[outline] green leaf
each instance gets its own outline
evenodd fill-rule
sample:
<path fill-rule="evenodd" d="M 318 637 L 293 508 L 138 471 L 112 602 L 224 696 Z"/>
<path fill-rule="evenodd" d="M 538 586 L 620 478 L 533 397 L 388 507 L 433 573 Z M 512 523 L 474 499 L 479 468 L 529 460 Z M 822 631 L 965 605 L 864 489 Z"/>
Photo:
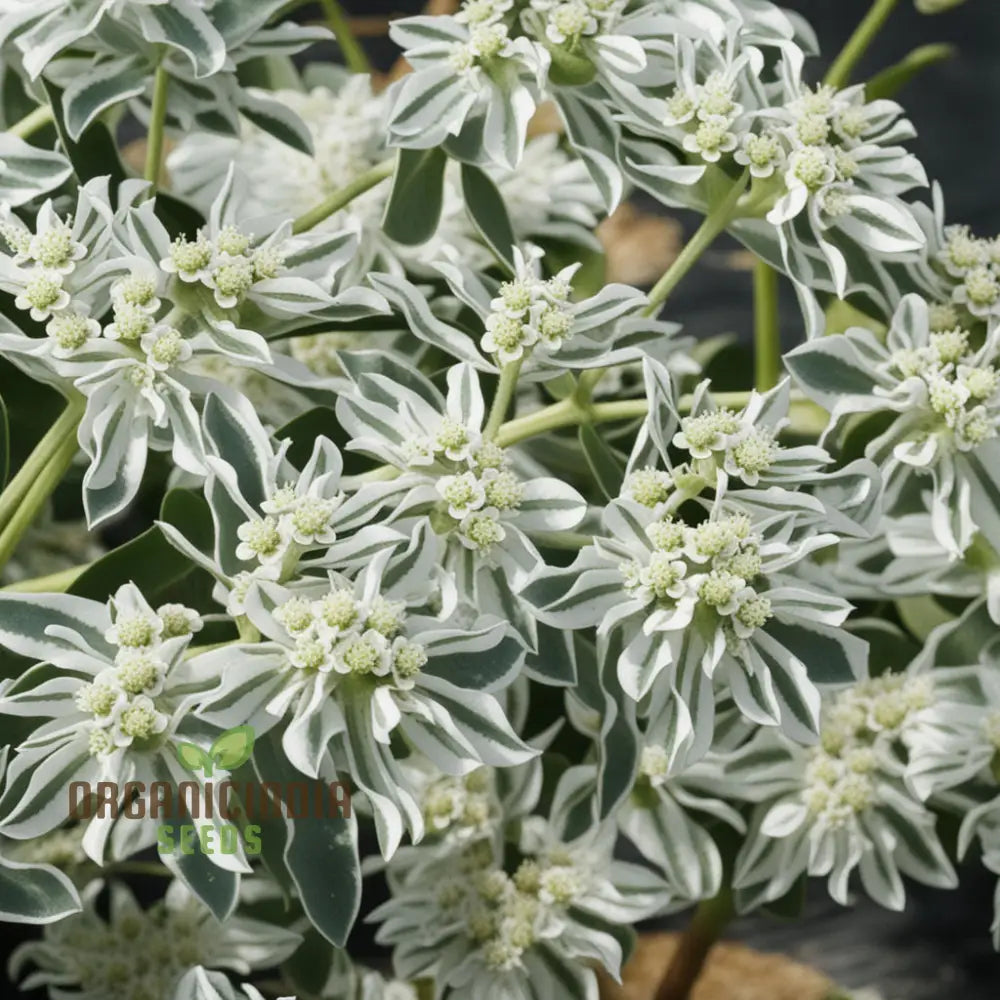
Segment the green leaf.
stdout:
<path fill-rule="evenodd" d="M 287 106 L 276 100 L 257 96 L 245 92 L 240 95 L 239 102 L 240 112 L 257 127 L 291 148 L 310 156 L 314 153 L 311 133 L 297 113 Z"/>
<path fill-rule="evenodd" d="M 603 250 L 564 239 L 543 238 L 537 241 L 546 252 L 545 266 L 548 271 L 554 274 L 566 267 L 576 264 L 582 265 L 571 280 L 574 291 L 581 297 L 585 298 L 598 294 L 607 282 L 607 260 Z"/>
<path fill-rule="evenodd" d="M 287 837 L 284 847 L 283 863 L 298 891 L 301 904 L 313 926 L 328 940 L 339 947 L 344 946 L 359 910 L 361 898 L 361 875 L 357 841 L 357 825 L 352 811 L 347 817 L 334 816 L 297 818 L 285 817 Z M 313 800 L 323 783 L 308 780 L 289 763 L 274 733 L 259 742 L 253 764 L 262 782 L 303 783 L 310 785 L 309 800 Z M 317 872 L 323 872 L 323 878 L 316 878 Z"/>
<path fill-rule="evenodd" d="M 956 46 L 943 43 L 922 45 L 909 53 L 900 61 L 877 74 L 865 86 L 866 100 L 871 101 L 881 99 L 894 98 L 911 80 L 930 67 L 954 57 L 957 52 Z"/>
<path fill-rule="evenodd" d="M 187 576 L 194 568 L 192 562 L 168 542 L 159 527 L 154 526 L 130 541 L 100 558 L 75 580 L 67 592 L 71 594 L 103 602 L 124 583 L 134 582 L 149 600 L 155 602 L 168 587 Z"/>
<path fill-rule="evenodd" d="M 619 495 L 624 477 L 625 467 L 620 457 L 603 439 L 592 424 L 582 424 L 579 430 L 579 441 L 588 465 L 600 490 L 609 501 Z"/>
<path fill-rule="evenodd" d="M 63 96 L 66 127 L 72 137 L 77 140 L 87 127 L 104 111 L 128 99 L 139 96 L 145 91 L 149 75 L 147 67 L 137 59 L 125 58 L 112 60 L 81 74 L 67 86 Z"/>
<path fill-rule="evenodd" d="M 29 924 L 45 924 L 57 921 L 81 910 L 80 900 L 72 883 L 62 872 L 48 865 L 34 866 L 14 862 L 0 857 L 0 920 Z"/>
<path fill-rule="evenodd" d="M 307 411 L 286 424 L 275 433 L 276 440 L 291 442 L 287 454 L 288 459 L 293 466 L 299 469 L 303 468 L 310 458 L 316 439 L 322 436 L 329 438 L 343 451 L 349 440 L 336 418 L 335 412 L 332 408 L 319 406 Z M 344 454 L 345 463 L 349 463 L 353 457 L 357 464 L 357 457 L 351 453 Z M 359 470 L 365 466 L 359 463 Z"/>
<path fill-rule="evenodd" d="M 294 62 L 290 56 L 270 55 L 255 57 L 241 62 L 237 69 L 237 77 L 242 88 L 254 87 L 268 91 L 287 90 L 303 92 L 305 88 Z"/>
<path fill-rule="evenodd" d="M 111 133 L 101 121 L 95 122 L 74 140 L 66 123 L 63 91 L 42 77 L 42 82 L 54 112 L 54 122 L 64 151 L 72 166 L 80 186 L 95 177 L 106 176 L 110 177 L 110 188 L 113 193 L 120 183 L 127 179 L 127 173 L 119 157 L 117 146 Z"/>
<path fill-rule="evenodd" d="M 221 734 L 212 744 L 210 754 L 212 761 L 221 768 L 229 770 L 239 767 L 248 761 L 253 751 L 254 741 L 254 732 L 251 726 L 243 725 L 229 730 Z"/>
<path fill-rule="evenodd" d="M 383 230 L 390 239 L 407 246 L 416 246 L 428 241 L 437 230 L 443 205 L 444 176 L 448 158 L 440 148 L 425 150 L 403 149 L 399 151 L 392 189 L 382 223 Z"/>
<path fill-rule="evenodd" d="M 156 214 L 172 238 L 183 236 L 191 236 L 204 226 L 206 221 L 204 215 L 197 209 L 185 201 L 170 194 L 161 191 L 157 193 L 156 202 Z"/>
<path fill-rule="evenodd" d="M 185 769 L 194 772 L 203 771 L 207 774 L 211 773 L 212 761 L 211 757 L 195 744 L 180 741 L 176 746 L 178 760 Z"/>
<path fill-rule="evenodd" d="M 0 397 L 0 489 L 6 486 L 10 473 L 10 430 L 7 409 L 2 397 Z"/>
<path fill-rule="evenodd" d="M 173 489 L 164 498 L 161 508 L 161 519 L 177 528 L 196 547 L 204 551 L 211 551 L 214 542 L 215 530 L 210 507 L 202 495 L 187 489 Z"/>
<path fill-rule="evenodd" d="M 923 643 L 934 628 L 953 620 L 954 616 L 946 610 L 929 594 L 898 598 L 895 603 L 901 620 L 913 636 Z"/>
<path fill-rule="evenodd" d="M 493 180 L 480 168 L 464 162 L 461 167 L 462 189 L 467 212 L 477 231 L 500 262 L 511 274 L 514 270 L 513 249 L 517 242 L 511 221 L 501 194 Z"/>

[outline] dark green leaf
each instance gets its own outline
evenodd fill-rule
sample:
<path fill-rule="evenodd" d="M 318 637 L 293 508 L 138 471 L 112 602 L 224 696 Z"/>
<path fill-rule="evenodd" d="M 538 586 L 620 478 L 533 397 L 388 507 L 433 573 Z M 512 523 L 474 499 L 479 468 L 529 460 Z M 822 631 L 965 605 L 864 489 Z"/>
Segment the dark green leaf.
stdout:
<path fill-rule="evenodd" d="M 297 889 L 301 903 L 314 927 L 328 940 L 340 947 L 344 946 L 357 915 L 361 898 L 361 874 L 358 854 L 356 821 L 352 816 L 310 816 L 303 818 L 286 817 L 287 839 L 284 850 L 284 864 Z M 258 743 L 255 765 L 264 780 L 277 781 L 283 784 L 298 783 L 309 786 L 310 801 L 314 800 L 318 786 L 324 789 L 323 783 L 307 779 L 288 762 L 278 740 L 272 736 Z M 315 877 L 318 870 L 324 874 L 322 878 Z"/>
<path fill-rule="evenodd" d="M 210 551 L 213 545 L 215 531 L 210 507 L 201 494 L 187 489 L 174 489 L 167 494 L 163 501 L 160 514 L 162 520 L 168 522 L 182 532 L 193 545 L 203 551 Z"/>
<path fill-rule="evenodd" d="M 7 484 L 10 473 L 10 431 L 7 410 L 4 400 L 0 396 L 0 490 Z"/>
<path fill-rule="evenodd" d="M 42 81 L 54 112 L 54 122 L 64 151 L 81 186 L 95 177 L 109 176 L 112 193 L 127 177 L 127 173 L 120 159 L 115 141 L 107 127 L 100 121 L 93 123 L 76 141 L 72 138 L 65 122 L 63 107 L 63 92 L 43 77 Z"/>
<path fill-rule="evenodd" d="M 592 424 L 583 424 L 579 431 L 579 440 L 589 467 L 601 491 L 608 500 L 613 499 L 620 494 L 625 469 L 620 457 L 603 439 Z"/>
<path fill-rule="evenodd" d="M 168 542 L 160 529 L 154 526 L 130 541 L 106 554 L 90 566 L 69 588 L 68 593 L 103 602 L 124 583 L 134 582 L 149 600 L 155 603 L 165 589 L 188 574 L 194 568 L 192 563 Z"/>
<path fill-rule="evenodd" d="M 42 924 L 54 922 L 81 909 L 80 899 L 67 876 L 50 867 L 31 867 L 12 863 L 0 858 L 0 919 L 17 923 Z"/>
<path fill-rule="evenodd" d="M 480 235 L 504 267 L 513 274 L 514 268 L 513 249 L 517 241 L 504 201 L 495 183 L 482 169 L 466 162 L 461 168 L 462 189 L 467 212 Z"/>
<path fill-rule="evenodd" d="M 449 158 L 440 148 L 426 150 L 400 149 L 391 193 L 382 222 L 382 228 L 388 237 L 406 246 L 415 246 L 427 242 L 436 232 L 443 205 L 444 173 Z"/>

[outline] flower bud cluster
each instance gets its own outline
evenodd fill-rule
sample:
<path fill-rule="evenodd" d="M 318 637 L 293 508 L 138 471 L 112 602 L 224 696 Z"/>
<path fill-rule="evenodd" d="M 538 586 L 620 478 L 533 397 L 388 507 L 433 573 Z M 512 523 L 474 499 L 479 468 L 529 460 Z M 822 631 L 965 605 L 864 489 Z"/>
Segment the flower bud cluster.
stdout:
<path fill-rule="evenodd" d="M 437 465 L 444 473 L 434 483 L 439 498 L 437 523 L 449 532 L 455 531 L 461 543 L 485 556 L 507 537 L 502 519 L 515 515 L 523 502 L 524 486 L 518 475 L 511 470 L 509 459 L 504 449 L 483 439 L 463 425 L 445 418 L 433 438 L 411 442 L 409 456 L 410 465 Z"/>
<path fill-rule="evenodd" d="M 562 46 L 571 51 L 577 48 L 582 38 L 595 36 L 611 31 L 627 4 L 624 0 L 531 0 L 530 8 L 545 16 L 545 38 L 551 44 Z"/>
<path fill-rule="evenodd" d="M 193 241 L 181 236 L 172 245 L 169 256 L 159 263 L 165 272 L 176 275 L 185 283 L 199 283 L 212 290 L 216 302 L 221 309 L 232 309 L 238 307 L 256 283 L 278 277 L 284 266 L 282 253 L 278 248 L 265 245 L 255 248 L 252 237 L 234 226 L 226 226 L 212 240 L 199 231 Z"/>
<path fill-rule="evenodd" d="M 877 803 L 879 780 L 897 778 L 903 766 L 893 749 L 909 727 L 916 724 L 920 712 L 930 706 L 933 700 L 933 682 L 929 676 L 887 673 L 860 682 L 838 695 L 824 711 L 820 734 L 820 745 L 813 750 L 806 770 L 803 800 L 814 820 L 829 827 L 838 828 Z"/>
<path fill-rule="evenodd" d="M 903 392 L 911 380 L 917 380 L 921 390 L 919 398 L 927 413 L 927 424 L 918 434 L 945 433 L 960 451 L 969 450 L 996 436 L 1000 406 L 1000 371 L 970 345 L 971 332 L 958 327 L 930 332 L 927 346 L 895 350 L 888 364 L 889 374 L 903 381 Z"/>
<path fill-rule="evenodd" d="M 287 659 L 289 667 L 297 671 L 373 678 L 404 690 L 412 688 L 428 658 L 423 646 L 405 638 L 406 615 L 404 604 L 377 596 L 367 602 L 357 598 L 352 590 L 341 587 L 334 587 L 320 598 L 292 597 L 275 610 L 274 616 L 291 638 Z"/>
<path fill-rule="evenodd" d="M 486 332 L 480 343 L 484 351 L 495 356 L 500 365 L 521 360 L 537 345 L 549 352 L 554 352 L 573 335 L 573 316 L 569 301 L 572 286 L 562 274 L 546 281 L 538 276 L 527 266 L 519 269 L 516 278 L 501 285 L 498 296 L 491 301 L 492 314 L 486 320 Z"/>
<path fill-rule="evenodd" d="M 327 498 L 312 491 L 300 495 L 293 485 L 285 485 L 274 492 L 261 505 L 261 516 L 248 520 L 237 528 L 238 543 L 235 554 L 239 560 L 256 563 L 267 575 L 278 578 L 295 564 L 303 551 L 311 548 L 329 546 L 337 540 L 337 534 L 332 523 L 335 514 L 344 501 L 345 495 L 341 492 Z"/>
<path fill-rule="evenodd" d="M 721 408 L 682 418 L 680 431 L 672 439 L 674 446 L 688 451 L 693 459 L 692 468 L 709 483 L 715 483 L 717 467 L 722 469 L 751 486 L 757 485 L 762 474 L 766 473 L 778 458 L 782 450 L 771 428 L 754 426 L 753 422 L 729 409 Z"/>
<path fill-rule="evenodd" d="M 120 749 L 153 740 L 167 729 L 171 715 L 160 699 L 169 667 L 162 655 L 162 646 L 167 640 L 190 636 L 202 628 L 202 621 L 197 612 L 178 604 L 165 604 L 155 614 L 135 609 L 119 613 L 104 638 L 116 648 L 114 665 L 98 673 L 93 681 L 83 684 L 74 695 L 78 709 L 89 716 L 89 748 L 93 756 L 107 756 Z"/>
<path fill-rule="evenodd" d="M 645 532 L 653 549 L 645 560 L 634 559 L 620 563 L 620 568 L 629 595 L 650 607 L 650 613 L 662 611 L 692 612 L 696 607 L 725 619 L 724 626 L 734 641 L 747 638 L 772 617 L 770 601 L 756 592 L 753 585 L 762 572 L 761 541 L 745 514 L 725 515 L 691 526 L 667 516 L 648 525 Z"/>
<path fill-rule="evenodd" d="M 546 925 L 558 920 L 559 912 L 571 906 L 587 892 L 590 882 L 586 869 L 574 859 L 568 850 L 559 850 L 522 860 L 512 876 L 496 864 L 486 840 L 464 850 L 462 873 L 441 883 L 437 891 L 437 902 L 447 918 L 463 921 L 468 935 L 478 947 L 487 968 L 498 972 L 521 967 L 523 955 L 544 936 Z"/>
<path fill-rule="evenodd" d="M 1000 236 L 989 238 L 976 238 L 966 225 L 954 225 L 944 228 L 944 244 L 937 256 L 937 263 L 955 283 L 952 295 L 952 304 L 962 307 L 975 317 L 982 318 L 1000 315 Z"/>
<path fill-rule="evenodd" d="M 172 909 L 159 902 L 145 912 L 130 901 L 128 906 L 119 906 L 107 922 L 90 911 L 45 927 L 45 944 L 56 954 L 64 977 L 60 982 L 77 984 L 86 997 L 101 997 L 107 1000 L 166 1000 L 175 981 L 193 965 L 211 964 L 211 928 L 205 925 L 210 919 L 209 913 L 193 902 L 182 909 Z"/>
<path fill-rule="evenodd" d="M 483 836 L 501 816 L 500 805 L 496 795 L 492 771 L 484 766 L 460 778 L 443 776 L 429 783 L 422 793 L 420 803 L 427 830 L 431 833 L 462 841 Z"/>

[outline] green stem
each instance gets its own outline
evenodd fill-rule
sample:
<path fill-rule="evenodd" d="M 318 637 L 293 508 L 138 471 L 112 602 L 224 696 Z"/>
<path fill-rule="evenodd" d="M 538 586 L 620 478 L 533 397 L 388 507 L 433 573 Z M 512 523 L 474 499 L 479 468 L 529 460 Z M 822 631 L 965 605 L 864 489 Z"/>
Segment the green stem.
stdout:
<path fill-rule="evenodd" d="M 732 220 L 737 211 L 739 201 L 746 189 L 747 172 L 745 170 L 730 187 L 726 194 L 710 211 L 692 237 L 651 291 L 643 315 L 649 318 L 655 317 L 674 290 L 702 255 Z M 578 382 L 577 399 L 582 402 L 588 400 L 607 370 L 600 368 L 584 371 Z"/>
<path fill-rule="evenodd" d="M 868 13 L 855 30 L 829 69 L 824 79 L 824 83 L 838 89 L 847 85 L 856 66 L 900 0 L 875 0 Z"/>
<path fill-rule="evenodd" d="M 327 22 L 334 35 L 343 55 L 348 69 L 355 73 L 371 73 L 371 65 L 364 50 L 352 32 L 347 15 L 337 0 L 321 0 L 322 5 Z"/>
<path fill-rule="evenodd" d="M 8 133 L 22 139 L 27 139 L 37 131 L 53 121 L 53 112 L 50 105 L 42 105 L 34 110 L 8 129 Z"/>
<path fill-rule="evenodd" d="M 745 171 L 732 185 L 724 198 L 715 205 L 667 271 L 654 287 L 649 296 L 649 303 L 645 311 L 646 317 L 654 317 L 679 283 L 687 274 L 696 262 L 732 220 L 737 208 L 739 200 L 746 190 L 747 171 Z"/>
<path fill-rule="evenodd" d="M 505 365 L 501 371 L 499 384 L 492 405 L 488 420 L 483 432 L 484 437 L 488 440 L 494 440 L 500 428 L 504 422 L 516 390 L 518 377 L 523 363 L 523 358 Z"/>
<path fill-rule="evenodd" d="M 576 398 L 570 397 L 543 409 L 506 423 L 499 429 L 495 440 L 503 448 L 554 429 L 578 425 L 586 422 L 601 423 L 640 418 L 648 412 L 647 402 L 643 399 L 583 405 Z"/>
<path fill-rule="evenodd" d="M 239 641 L 245 643 L 255 643 L 260 641 L 261 635 L 259 631 L 246 615 L 242 615 L 236 618 L 236 622 L 239 634 Z"/>
<path fill-rule="evenodd" d="M 45 576 L 18 581 L 1 588 L 3 591 L 18 593 L 65 593 L 79 577 L 89 569 L 92 564 L 77 565 Z"/>
<path fill-rule="evenodd" d="M 324 202 L 298 218 L 293 225 L 293 233 L 297 234 L 310 230 L 366 192 L 391 177 L 395 169 L 395 158 L 379 163 L 347 185 L 327 198 Z"/>
<path fill-rule="evenodd" d="M 0 533 L 0 568 L 6 565 L 23 537 L 69 468 L 78 450 L 76 434 L 71 432 L 64 435 L 37 476 L 25 492 L 21 502 Z"/>
<path fill-rule="evenodd" d="M 778 272 L 763 260 L 757 260 L 754 267 L 754 332 L 755 354 L 755 387 L 762 392 L 775 386 L 780 378 L 782 366 L 778 302 L 779 288 Z"/>
<path fill-rule="evenodd" d="M 49 430 L 38 443 L 21 468 L 0 495 L 0 529 L 4 529 L 22 506 L 29 492 L 53 457 L 68 440 L 75 442 L 76 434 L 86 404 L 83 396 L 74 396 Z"/>
<path fill-rule="evenodd" d="M 157 68 L 154 78 L 154 86 L 150 121 L 147 138 L 147 150 L 144 177 L 155 188 L 159 182 L 163 167 L 164 136 L 169 85 L 169 76 L 162 62 Z"/>
<path fill-rule="evenodd" d="M 734 915 L 731 893 L 726 888 L 716 898 L 702 902 L 697 908 L 690 924 L 684 933 L 668 968 L 658 987 L 654 1000 L 688 1000 L 692 990 L 699 978 L 711 950 Z"/>
<path fill-rule="evenodd" d="M 496 443 L 503 447 L 508 447 L 526 439 L 555 430 L 588 422 L 603 423 L 644 418 L 649 410 L 645 398 L 602 403 L 581 403 L 576 397 L 570 397 L 542 409 L 504 423 L 497 432 Z M 792 392 L 789 430 L 800 435 L 818 437 L 828 425 L 828 413 L 798 393 Z M 738 410 L 744 408 L 750 400 L 750 392 L 735 391 L 712 393 L 713 400 L 720 406 Z M 683 413 L 690 412 L 694 397 L 686 394 L 678 402 L 678 412 Z"/>

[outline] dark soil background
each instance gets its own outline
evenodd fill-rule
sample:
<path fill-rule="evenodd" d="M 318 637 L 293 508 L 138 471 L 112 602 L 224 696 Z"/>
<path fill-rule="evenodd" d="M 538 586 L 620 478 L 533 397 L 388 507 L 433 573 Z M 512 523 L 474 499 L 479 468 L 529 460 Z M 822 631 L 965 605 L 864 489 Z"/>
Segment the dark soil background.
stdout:
<path fill-rule="evenodd" d="M 1000 995 L 1000 962 L 988 939 L 995 879 L 974 861 L 964 868 L 961 890 L 948 893 L 911 885 L 906 913 L 893 915 L 862 898 L 846 911 L 831 902 L 820 883 L 812 887 L 804 918 L 791 924 L 756 916 L 737 921 L 730 934 L 762 950 L 783 952 L 819 968 L 848 988 L 875 987 L 889 1000 L 996 1000 Z M 1000 231 L 1000 57 L 1000 1 L 972 0 L 946 14 L 934 17 L 918 15 L 911 0 L 901 0 L 900 8 L 860 67 L 861 80 L 899 59 L 918 45 L 944 41 L 957 45 L 959 55 L 910 84 L 899 97 L 920 133 L 913 147 L 932 177 L 944 184 L 951 221 L 968 223 L 983 236 Z M 751 333 L 751 280 L 749 272 L 734 266 L 734 246 L 720 241 L 678 289 L 668 315 L 700 338 L 731 332 L 745 345 Z M 835 54 L 868 8 L 868 0 L 789 0 L 788 4 L 807 16 L 815 27 L 825 53 Z M 373 16 L 415 12 L 420 4 L 397 0 L 344 0 L 353 15 Z M 782 301 L 783 338 L 788 348 L 800 339 L 800 321 L 790 293 Z M 35 936 L 35 929 L 0 925 L 0 960 L 17 942 Z M 372 39 L 364 43 L 377 64 L 387 69 L 396 56 L 388 40 Z M 44 993 L 19 994 L 0 972 L 0 997 L 43 998 Z M 682 216 L 684 231 L 689 234 L 699 220 Z M 821 59 L 810 66 L 817 79 L 826 65 Z M 148 883 L 138 886 L 141 895 L 152 888 Z"/>

